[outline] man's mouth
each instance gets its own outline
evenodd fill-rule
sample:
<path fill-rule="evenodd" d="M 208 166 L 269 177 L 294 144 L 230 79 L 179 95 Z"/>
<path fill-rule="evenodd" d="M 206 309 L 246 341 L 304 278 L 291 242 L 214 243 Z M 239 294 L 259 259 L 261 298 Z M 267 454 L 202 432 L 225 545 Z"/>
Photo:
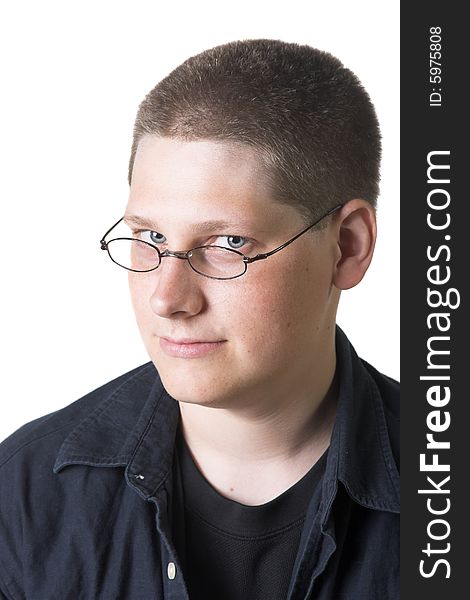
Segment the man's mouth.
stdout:
<path fill-rule="evenodd" d="M 221 347 L 227 340 L 209 340 L 189 338 L 173 338 L 160 337 L 159 340 L 162 351 L 169 356 L 177 358 L 199 358 L 215 351 Z"/>

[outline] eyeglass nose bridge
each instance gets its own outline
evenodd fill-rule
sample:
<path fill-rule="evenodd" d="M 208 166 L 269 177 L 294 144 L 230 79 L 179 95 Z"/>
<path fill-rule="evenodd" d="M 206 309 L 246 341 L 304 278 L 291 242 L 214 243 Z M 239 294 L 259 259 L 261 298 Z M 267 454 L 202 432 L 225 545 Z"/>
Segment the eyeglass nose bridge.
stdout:
<path fill-rule="evenodd" d="M 188 260 L 189 258 L 189 253 L 192 251 L 177 251 L 165 250 L 163 251 L 159 251 L 160 258 L 167 257 L 174 257 L 179 259 Z"/>

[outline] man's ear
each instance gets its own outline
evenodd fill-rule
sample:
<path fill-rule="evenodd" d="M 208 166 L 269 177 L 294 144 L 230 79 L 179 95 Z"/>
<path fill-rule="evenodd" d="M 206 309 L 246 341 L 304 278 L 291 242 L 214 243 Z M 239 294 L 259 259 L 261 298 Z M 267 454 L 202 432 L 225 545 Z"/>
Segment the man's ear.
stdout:
<path fill-rule="evenodd" d="M 352 288 L 362 280 L 370 264 L 374 250 L 377 232 L 375 210 L 366 200 L 354 199 L 345 204 L 335 220 L 335 228 L 339 257 L 336 263 L 333 282 L 338 289 L 344 290 Z"/>

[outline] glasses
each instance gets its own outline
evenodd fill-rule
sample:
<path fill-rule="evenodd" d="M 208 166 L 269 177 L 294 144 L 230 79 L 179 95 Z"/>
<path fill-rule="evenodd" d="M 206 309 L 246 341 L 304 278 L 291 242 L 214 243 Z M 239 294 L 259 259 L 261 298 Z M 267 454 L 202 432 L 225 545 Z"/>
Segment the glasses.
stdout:
<path fill-rule="evenodd" d="M 145 241 L 128 237 L 119 237 L 109 240 L 105 239 L 112 231 L 118 225 L 123 221 L 124 216 L 106 232 L 100 241 L 101 250 L 106 250 L 111 260 L 118 265 L 132 272 L 148 272 L 156 270 L 160 266 L 162 258 L 171 257 L 187 260 L 191 268 L 198 274 L 212 279 L 227 280 L 238 278 L 245 274 L 249 264 L 266 259 L 285 248 L 304 234 L 343 206 L 339 204 L 292 238 L 269 252 L 258 254 L 252 257 L 247 256 L 237 250 L 215 245 L 208 245 L 196 247 L 186 251 L 159 250 L 157 246 Z"/>

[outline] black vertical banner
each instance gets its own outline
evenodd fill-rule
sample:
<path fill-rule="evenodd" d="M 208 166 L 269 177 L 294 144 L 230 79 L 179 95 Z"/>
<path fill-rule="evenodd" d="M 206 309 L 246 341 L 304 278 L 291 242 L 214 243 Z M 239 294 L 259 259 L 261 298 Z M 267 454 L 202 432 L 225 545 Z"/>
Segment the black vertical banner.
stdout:
<path fill-rule="evenodd" d="M 402 353 L 402 598 L 406 600 L 418 598 L 448 600 L 469 597 L 467 582 L 470 571 L 467 557 L 470 538 L 470 432 L 468 383 L 470 376 L 468 281 L 470 270 L 470 199 L 463 182 L 469 171 L 467 164 L 468 104 L 465 97 L 468 86 L 468 22 L 457 2 L 429 1 L 421 4 L 401 3 L 401 167 Z"/>

